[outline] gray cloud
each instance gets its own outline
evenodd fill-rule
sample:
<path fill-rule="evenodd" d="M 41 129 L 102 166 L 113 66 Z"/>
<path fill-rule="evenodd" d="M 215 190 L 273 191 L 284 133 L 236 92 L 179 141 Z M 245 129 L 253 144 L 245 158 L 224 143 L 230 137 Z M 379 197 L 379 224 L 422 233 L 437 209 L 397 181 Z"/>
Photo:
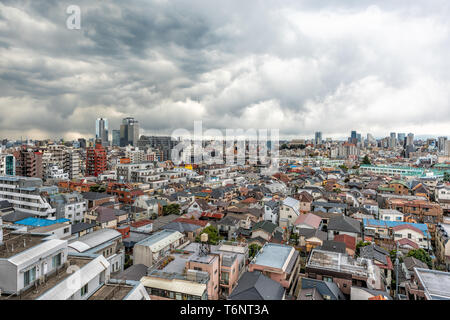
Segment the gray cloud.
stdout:
<path fill-rule="evenodd" d="M 94 134 L 95 117 L 108 117 L 111 128 L 118 128 L 122 117 L 133 116 L 139 120 L 144 133 L 170 133 L 177 128 L 192 128 L 194 120 L 203 120 L 205 128 L 279 128 L 282 136 L 309 136 L 316 130 L 322 130 L 325 136 L 346 135 L 351 129 L 385 136 L 391 131 L 450 135 L 448 54 L 450 49 L 448 16 L 450 11 L 447 1 L 293 1 L 202 1 L 198 0 L 108 1 L 7 0 L 0 3 L 0 136 L 13 138 L 22 136 L 77 138 Z M 65 26 L 67 5 L 78 4 L 82 10 L 81 30 L 68 30 Z"/>

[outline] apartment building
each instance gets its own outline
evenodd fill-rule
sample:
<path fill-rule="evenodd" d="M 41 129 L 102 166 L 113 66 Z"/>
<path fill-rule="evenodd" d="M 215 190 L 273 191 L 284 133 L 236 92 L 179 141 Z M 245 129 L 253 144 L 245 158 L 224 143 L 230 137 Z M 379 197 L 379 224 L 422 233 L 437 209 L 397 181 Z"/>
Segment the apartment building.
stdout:
<path fill-rule="evenodd" d="M 313 249 L 306 264 L 305 271 L 308 278 L 334 282 L 343 293 L 348 296 L 350 295 L 352 286 L 362 287 L 377 290 L 385 290 L 385 285 L 379 267 L 376 266 L 371 259 L 360 258 L 354 259 L 350 256 L 346 254 L 317 249 Z"/>
<path fill-rule="evenodd" d="M 273 280 L 278 282 L 289 292 L 293 290 L 294 284 L 297 280 L 299 269 L 299 252 L 290 246 L 272 243 L 266 243 L 260 250 L 250 263 L 248 267 L 248 272 L 260 271 L 265 275 Z"/>
<path fill-rule="evenodd" d="M 172 250 L 177 248 L 184 243 L 185 236 L 178 231 L 170 230 L 162 230 L 139 242 L 135 244 L 133 251 L 133 260 L 134 264 L 143 264 L 150 267 L 168 254 Z"/>
<path fill-rule="evenodd" d="M 41 178 L 34 178 L 15 176 L 0 176 L 0 200 L 6 200 L 10 202 L 15 209 L 41 217 L 48 218 L 56 218 L 56 209 L 52 207 L 48 201 L 47 196 L 57 192 L 57 187 L 44 187 Z"/>
<path fill-rule="evenodd" d="M 11 154 L 0 154 L 0 176 L 6 175 L 7 176 L 15 176 L 16 174 L 16 162 L 15 157 Z"/>
<path fill-rule="evenodd" d="M 49 196 L 49 201 L 52 207 L 56 209 L 56 219 L 63 218 L 69 219 L 73 223 L 78 222 L 82 222 L 87 211 L 87 200 L 84 199 L 81 194 L 75 192 L 73 193 L 60 193 L 53 195 Z"/>
<path fill-rule="evenodd" d="M 30 148 L 26 146 L 22 146 L 20 150 L 14 152 L 14 156 L 16 159 L 16 175 L 21 176 L 28 177 L 43 178 L 43 167 L 42 158 L 43 154 Z"/>

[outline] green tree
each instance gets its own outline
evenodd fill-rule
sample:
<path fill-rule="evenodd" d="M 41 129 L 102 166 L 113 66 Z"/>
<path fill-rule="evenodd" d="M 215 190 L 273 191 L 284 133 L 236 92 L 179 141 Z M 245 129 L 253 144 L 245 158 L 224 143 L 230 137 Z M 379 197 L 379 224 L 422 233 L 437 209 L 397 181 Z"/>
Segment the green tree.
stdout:
<path fill-rule="evenodd" d="M 102 185 L 97 185 L 99 184 L 92 186 L 90 188 L 91 193 L 92 192 L 97 192 L 101 193 L 106 192 L 106 187 Z"/>
<path fill-rule="evenodd" d="M 163 206 L 163 216 L 166 216 L 171 214 L 180 215 L 180 205 L 178 204 L 168 204 L 170 205 Z"/>
<path fill-rule="evenodd" d="M 249 258 L 251 259 L 258 253 L 261 248 L 261 246 L 257 244 L 250 244 L 249 247 Z"/>
<path fill-rule="evenodd" d="M 218 244 L 219 240 L 223 239 L 222 238 L 219 234 L 219 233 L 216 227 L 213 226 L 209 226 L 205 228 L 202 233 L 207 233 L 208 235 L 208 243 L 214 245 Z M 196 242 L 200 242 L 200 236 L 201 235 L 197 236 L 195 240 Z"/>
<path fill-rule="evenodd" d="M 369 155 L 365 155 L 363 159 L 362 164 L 367 165 L 371 165 L 371 162 L 368 156 Z"/>
<path fill-rule="evenodd" d="M 443 180 L 446 182 L 450 182 L 450 173 L 448 172 L 444 172 L 444 176 Z"/>
<path fill-rule="evenodd" d="M 347 166 L 343 164 L 344 165 L 340 165 L 339 168 L 340 168 L 345 172 L 349 171 L 348 170 L 348 167 Z"/>
<path fill-rule="evenodd" d="M 366 246 L 370 245 L 372 243 L 368 242 L 365 242 L 361 240 L 361 241 L 358 242 L 356 246 L 356 255 L 359 256 L 360 252 L 360 248 Z"/>
<path fill-rule="evenodd" d="M 407 255 L 407 256 L 416 258 L 417 259 L 427 264 L 430 269 L 432 269 L 433 265 L 432 260 L 430 256 L 424 249 L 420 248 L 421 249 L 414 249 L 409 251 Z"/>
<path fill-rule="evenodd" d="M 286 149 L 288 148 L 287 144 L 284 143 L 283 145 L 282 143 L 281 150 Z"/>

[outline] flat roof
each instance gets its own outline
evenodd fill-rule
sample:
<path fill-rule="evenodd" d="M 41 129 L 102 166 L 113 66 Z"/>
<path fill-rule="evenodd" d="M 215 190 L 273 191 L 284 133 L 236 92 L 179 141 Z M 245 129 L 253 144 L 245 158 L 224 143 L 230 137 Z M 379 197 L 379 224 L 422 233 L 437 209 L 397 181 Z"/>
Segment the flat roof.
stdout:
<path fill-rule="evenodd" d="M 418 268 L 415 267 L 414 270 L 418 276 L 419 280 L 424 288 L 425 293 L 428 299 L 433 300 L 450 300 L 450 273 L 448 272 Z"/>
<path fill-rule="evenodd" d="M 256 256 L 251 263 L 254 264 L 261 265 L 274 268 L 282 269 L 286 264 L 286 262 L 294 248 L 290 246 L 283 245 L 271 243 L 266 243 Z"/>
<path fill-rule="evenodd" d="M 166 279 L 158 277 L 145 276 L 141 279 L 141 283 L 147 288 L 154 288 L 192 295 L 201 297 L 205 292 L 207 288 L 206 283 L 199 283 L 192 281 L 177 279 Z"/>
<path fill-rule="evenodd" d="M 184 237 L 180 232 L 172 230 L 162 230 L 146 238 L 137 243 L 139 245 L 145 246 L 149 246 L 153 252 L 156 252 L 177 240 Z"/>

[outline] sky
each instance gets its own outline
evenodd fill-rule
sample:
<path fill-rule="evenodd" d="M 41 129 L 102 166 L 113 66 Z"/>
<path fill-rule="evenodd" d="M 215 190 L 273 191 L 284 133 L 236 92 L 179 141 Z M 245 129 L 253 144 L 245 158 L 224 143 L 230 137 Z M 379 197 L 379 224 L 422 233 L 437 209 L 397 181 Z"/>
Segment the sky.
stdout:
<path fill-rule="evenodd" d="M 450 2 L 446 0 L 433 1 L 301 0 L 219 0 L 81 0 L 0 0 L 0 138 L 16 139 L 22 137 L 41 139 L 62 137 L 66 139 L 89 138 L 95 136 L 95 118 L 108 118 L 110 130 L 119 128 L 122 118 L 132 116 L 140 122 L 141 134 L 170 134 L 177 129 L 193 130 L 194 121 L 202 120 L 203 128 L 230 129 L 279 129 L 281 139 L 312 137 L 315 131 L 323 131 L 323 137 L 348 137 L 351 130 L 380 137 L 388 136 L 390 132 L 412 132 L 418 135 L 450 136 Z M 79 31 L 66 28 L 66 8 L 77 4 L 81 10 L 81 25 Z"/>

